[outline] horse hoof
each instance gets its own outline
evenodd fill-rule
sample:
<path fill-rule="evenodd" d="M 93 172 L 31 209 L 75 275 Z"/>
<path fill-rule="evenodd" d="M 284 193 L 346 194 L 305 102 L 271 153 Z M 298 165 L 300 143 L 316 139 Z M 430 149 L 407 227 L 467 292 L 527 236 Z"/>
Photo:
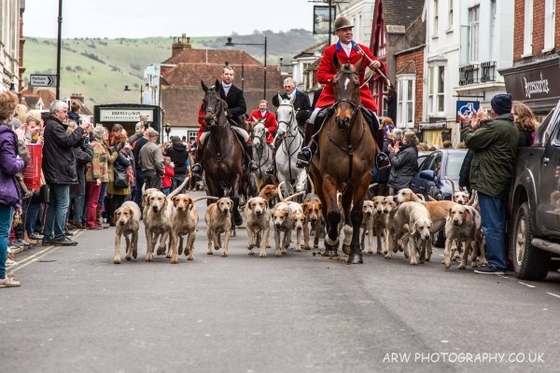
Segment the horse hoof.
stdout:
<path fill-rule="evenodd" d="M 350 245 L 347 245 L 343 244 L 342 249 L 345 255 L 350 255 L 351 251 L 351 249 Z"/>
<path fill-rule="evenodd" d="M 348 260 L 347 259 L 347 264 L 363 264 L 362 254 L 350 254 Z"/>

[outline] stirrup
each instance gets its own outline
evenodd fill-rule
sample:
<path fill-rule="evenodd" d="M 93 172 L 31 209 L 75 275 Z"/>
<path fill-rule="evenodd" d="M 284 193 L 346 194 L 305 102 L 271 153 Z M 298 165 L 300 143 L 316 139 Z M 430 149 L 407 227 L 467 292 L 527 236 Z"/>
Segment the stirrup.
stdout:
<path fill-rule="evenodd" d="M 200 163 L 196 163 L 192 166 L 191 171 L 191 172 L 196 174 L 200 176 L 201 176 L 202 172 L 202 167 Z"/>
<path fill-rule="evenodd" d="M 276 170 L 275 171 L 275 167 L 272 165 L 268 167 L 265 172 L 267 174 L 274 175 Z"/>
<path fill-rule="evenodd" d="M 297 158 L 296 167 L 301 168 L 308 167 L 311 162 L 313 154 L 313 153 L 309 147 L 303 147 L 297 155 Z"/>
<path fill-rule="evenodd" d="M 376 157 L 376 167 L 378 170 L 382 170 L 391 166 L 390 160 L 386 154 L 382 152 L 379 152 Z"/>
<path fill-rule="evenodd" d="M 250 160 L 248 164 L 248 168 L 250 172 L 254 172 L 258 170 L 258 165 L 254 160 Z"/>

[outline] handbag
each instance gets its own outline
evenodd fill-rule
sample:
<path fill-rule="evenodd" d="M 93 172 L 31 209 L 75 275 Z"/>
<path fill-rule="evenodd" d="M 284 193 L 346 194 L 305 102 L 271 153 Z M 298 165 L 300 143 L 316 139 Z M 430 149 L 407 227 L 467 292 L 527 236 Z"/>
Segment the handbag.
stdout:
<path fill-rule="evenodd" d="M 38 192 L 34 192 L 31 202 L 38 203 L 48 203 L 49 201 L 49 188 L 47 184 L 43 184 Z"/>
<path fill-rule="evenodd" d="M 114 171 L 114 188 L 119 189 L 124 189 L 129 187 L 129 180 L 127 168 L 128 167 L 124 166 L 117 162 L 116 161 L 113 165 Z"/>

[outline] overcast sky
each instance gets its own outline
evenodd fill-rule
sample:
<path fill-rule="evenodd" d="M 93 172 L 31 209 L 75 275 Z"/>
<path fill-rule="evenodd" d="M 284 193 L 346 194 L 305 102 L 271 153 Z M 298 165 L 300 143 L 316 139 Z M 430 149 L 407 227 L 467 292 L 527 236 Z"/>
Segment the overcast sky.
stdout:
<path fill-rule="evenodd" d="M 63 0 L 62 38 L 86 37 L 133 38 L 179 36 L 184 33 L 188 36 L 226 36 L 234 32 L 241 34 L 251 34 L 255 30 L 287 31 L 294 28 L 312 30 L 313 5 L 324 5 L 324 3 L 313 3 L 307 0 Z M 56 38 L 58 34 L 58 25 L 57 21 L 59 0 L 26 0 L 26 9 L 24 15 L 24 36 Z"/>

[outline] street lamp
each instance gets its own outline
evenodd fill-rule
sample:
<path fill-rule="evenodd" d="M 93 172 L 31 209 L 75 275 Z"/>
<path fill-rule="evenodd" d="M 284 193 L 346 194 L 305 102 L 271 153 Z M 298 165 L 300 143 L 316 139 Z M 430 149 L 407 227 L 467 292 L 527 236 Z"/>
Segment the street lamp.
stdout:
<path fill-rule="evenodd" d="M 143 102 L 143 88 L 144 87 L 140 86 L 140 104 L 144 103 Z M 127 84 L 126 86 L 125 84 L 124 91 L 126 92 L 130 92 L 132 91 Z"/>
<path fill-rule="evenodd" d="M 265 35 L 264 39 L 264 43 L 236 43 L 232 42 L 232 37 L 228 37 L 225 46 L 246 45 L 248 46 L 253 45 L 264 46 L 264 75 L 263 82 L 264 80 L 263 93 L 263 99 L 266 99 L 266 92 L 267 70 L 267 38 Z"/>

